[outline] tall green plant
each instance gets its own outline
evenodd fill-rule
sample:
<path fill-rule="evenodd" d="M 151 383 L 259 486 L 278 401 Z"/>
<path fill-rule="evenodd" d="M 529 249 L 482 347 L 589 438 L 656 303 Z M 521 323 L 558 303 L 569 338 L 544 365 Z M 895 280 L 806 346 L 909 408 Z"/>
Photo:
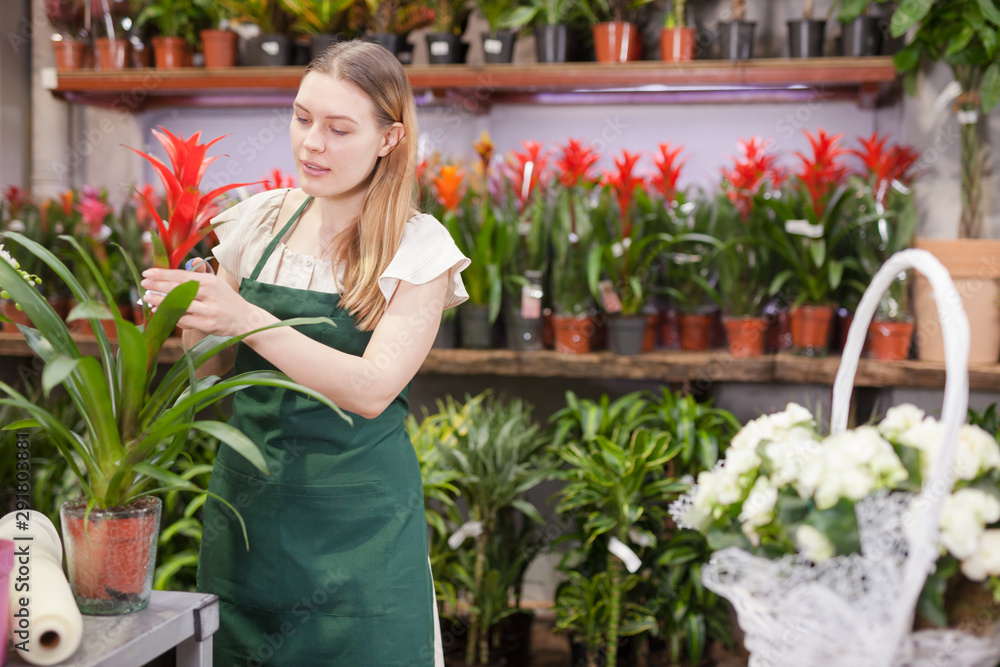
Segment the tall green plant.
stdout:
<path fill-rule="evenodd" d="M 80 301 L 68 319 L 91 318 L 100 356 L 82 355 L 63 321 L 43 297 L 6 262 L 0 260 L 0 284 L 23 309 L 37 328 L 18 326 L 28 344 L 45 364 L 41 379 L 45 394 L 62 385 L 85 422 L 84 432 L 72 431 L 51 412 L 3 382 L 1 405 L 15 405 L 31 418 L 5 425 L 6 429 L 42 427 L 68 464 L 90 508 L 122 506 L 145 493 L 175 489 L 201 490 L 169 469 L 183 451 L 189 431 L 193 429 L 214 436 L 238 452 L 264 473 L 267 464 L 256 444 L 236 428 L 214 421 L 196 419 L 199 411 L 248 386 L 261 385 L 293 389 L 324 403 L 350 423 L 350 418 L 322 394 L 293 382 L 283 374 L 271 371 L 244 373 L 222 381 L 217 375 L 196 379 L 195 370 L 209 359 L 254 332 L 230 338 L 209 336 L 187 351 L 156 384 L 159 351 L 196 295 L 198 283 L 192 280 L 173 289 L 147 319 L 143 329 L 123 319 L 117 308 L 106 307 L 113 298 L 97 267 L 73 237 L 61 237 L 74 247 L 82 262 L 78 270 L 86 269 L 97 283 L 107 303 L 91 299 L 73 273 L 53 253 L 17 233 L 2 234 L 45 262 Z M 114 319 L 118 337 L 118 350 L 113 350 L 99 320 Z M 328 318 L 298 318 L 266 327 L 322 322 L 331 323 Z M 129 265 L 137 290 L 140 278 L 134 265 Z M 166 485 L 151 490 L 153 481 Z"/>

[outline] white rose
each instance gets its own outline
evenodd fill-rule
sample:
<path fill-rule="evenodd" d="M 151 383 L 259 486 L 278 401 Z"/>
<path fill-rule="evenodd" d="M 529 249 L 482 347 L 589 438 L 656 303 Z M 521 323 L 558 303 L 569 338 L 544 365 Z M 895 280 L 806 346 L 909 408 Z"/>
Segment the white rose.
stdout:
<path fill-rule="evenodd" d="M 815 456 L 820 449 L 820 443 L 812 439 L 802 440 L 797 439 L 771 442 L 766 445 L 764 451 L 771 464 L 771 479 L 774 485 L 780 488 L 794 483 L 798 480 L 802 470 L 806 463 Z"/>
<path fill-rule="evenodd" d="M 777 502 L 778 490 L 765 475 L 757 478 L 755 483 L 743 504 L 739 517 L 739 522 L 756 527 L 763 526 L 769 523 L 773 518 L 773 512 Z"/>
<path fill-rule="evenodd" d="M 1000 501 L 993 495 L 975 488 L 965 488 L 958 491 L 944 499 L 939 524 L 941 530 L 940 542 L 951 554 L 960 560 L 968 559 L 976 550 L 985 526 L 1000 520 Z"/>
<path fill-rule="evenodd" d="M 1000 575 L 1000 530 L 992 529 L 984 531 L 980 539 L 978 547 L 973 555 L 963 561 L 961 567 L 963 574 L 970 579 L 976 581 L 984 581 L 988 576 Z"/>
<path fill-rule="evenodd" d="M 730 445 L 730 451 L 734 449 L 756 449 L 760 442 L 771 439 L 774 431 L 766 417 L 762 417 L 748 422 L 732 439 Z"/>
<path fill-rule="evenodd" d="M 814 420 L 813 416 L 809 410 L 798 404 L 789 402 L 784 411 L 775 414 L 770 417 L 770 421 L 774 428 L 787 431 L 796 426 L 806 424 L 812 424 Z"/>
<path fill-rule="evenodd" d="M 924 411 L 911 404 L 903 404 L 890 408 L 887 412 L 885 417 L 879 425 L 878 429 L 883 436 L 890 440 L 896 440 L 901 434 L 917 425 L 924 419 L 925 415 Z"/>
<path fill-rule="evenodd" d="M 730 473 L 723 468 L 721 473 L 716 480 L 715 492 L 719 506 L 724 506 L 732 505 L 742 499 L 743 491 L 740 485 L 739 475 Z"/>
<path fill-rule="evenodd" d="M 954 469 L 956 477 L 963 480 L 973 480 L 979 475 L 980 471 L 989 470 L 1000 466 L 1000 447 L 994 438 L 982 429 L 976 426 L 965 424 L 960 431 Z"/>
<path fill-rule="evenodd" d="M 727 451 L 724 468 L 728 472 L 737 476 L 757 469 L 760 465 L 762 461 L 755 449 L 731 449 Z"/>
<path fill-rule="evenodd" d="M 803 556 L 814 563 L 818 563 L 827 560 L 835 555 L 835 549 L 833 544 L 822 532 L 811 526 L 803 524 L 798 527 L 795 534 L 796 548 Z"/>

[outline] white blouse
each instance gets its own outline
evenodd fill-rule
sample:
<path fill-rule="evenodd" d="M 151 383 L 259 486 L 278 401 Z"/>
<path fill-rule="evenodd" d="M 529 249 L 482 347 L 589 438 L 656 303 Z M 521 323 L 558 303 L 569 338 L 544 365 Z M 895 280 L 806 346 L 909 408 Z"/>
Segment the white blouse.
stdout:
<path fill-rule="evenodd" d="M 388 305 L 400 281 L 418 285 L 426 283 L 447 271 L 449 275 L 449 288 L 446 298 L 445 309 L 459 305 L 469 298 L 460 274 L 471 262 L 458 248 L 447 229 L 433 216 L 421 213 L 413 216 L 405 224 L 400 246 L 391 262 L 377 281 Z M 211 222 L 222 223 L 214 230 L 220 241 L 212 250 L 221 267 L 240 281 L 251 276 L 257 263 L 275 234 L 281 231 L 276 225 L 278 212 L 288 189 L 275 189 L 256 194 L 219 214 Z M 335 293 L 342 292 L 343 267 L 339 266 L 335 280 L 331 261 L 292 251 L 279 241 L 259 273 L 257 281 L 294 288 Z"/>

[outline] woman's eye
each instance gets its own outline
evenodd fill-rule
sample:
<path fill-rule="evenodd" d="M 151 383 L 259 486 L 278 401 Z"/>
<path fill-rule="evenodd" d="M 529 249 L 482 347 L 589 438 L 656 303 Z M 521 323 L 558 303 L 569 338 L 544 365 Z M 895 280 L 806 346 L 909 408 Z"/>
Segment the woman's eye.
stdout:
<path fill-rule="evenodd" d="M 346 131 L 339 130 L 335 128 L 331 128 L 331 130 L 335 135 L 340 136 L 345 136 L 349 133 Z"/>
<path fill-rule="evenodd" d="M 309 120 L 301 117 L 296 116 L 296 121 L 300 123 L 301 124 L 308 124 Z"/>

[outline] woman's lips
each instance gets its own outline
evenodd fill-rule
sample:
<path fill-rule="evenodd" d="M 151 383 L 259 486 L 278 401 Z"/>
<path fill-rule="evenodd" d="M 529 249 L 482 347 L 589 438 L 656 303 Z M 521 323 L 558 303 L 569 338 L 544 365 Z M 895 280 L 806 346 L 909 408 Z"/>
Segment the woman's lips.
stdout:
<path fill-rule="evenodd" d="M 304 172 L 311 176 L 321 176 L 329 172 L 330 170 L 322 167 L 313 163 L 307 162 L 302 162 L 302 167 Z"/>

